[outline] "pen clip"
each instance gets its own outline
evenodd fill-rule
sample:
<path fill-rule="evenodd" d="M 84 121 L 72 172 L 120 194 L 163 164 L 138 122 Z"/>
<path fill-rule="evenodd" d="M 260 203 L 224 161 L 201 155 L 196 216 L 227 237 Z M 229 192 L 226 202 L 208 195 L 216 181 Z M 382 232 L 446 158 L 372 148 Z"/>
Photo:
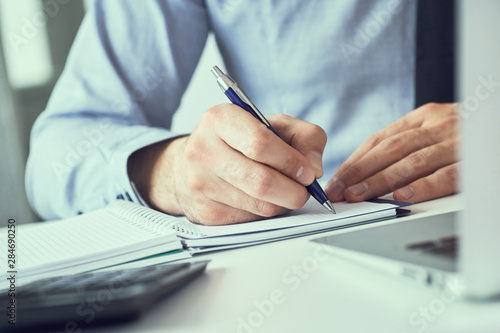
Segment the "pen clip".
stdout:
<path fill-rule="evenodd" d="M 229 76 L 220 70 L 217 66 L 213 66 L 211 70 L 217 80 L 219 87 L 225 92 L 230 88 L 244 103 L 248 105 L 259 119 L 262 122 L 268 127 L 272 127 L 268 121 L 261 113 L 248 97 L 239 87 L 237 83 Z"/>
<path fill-rule="evenodd" d="M 250 100 L 244 92 L 240 89 L 236 83 L 234 85 L 230 87 L 238 96 L 241 100 L 251 108 L 257 116 L 261 122 L 263 122 L 267 127 L 271 127 L 271 125 L 268 121 L 261 113 L 257 108 Z"/>

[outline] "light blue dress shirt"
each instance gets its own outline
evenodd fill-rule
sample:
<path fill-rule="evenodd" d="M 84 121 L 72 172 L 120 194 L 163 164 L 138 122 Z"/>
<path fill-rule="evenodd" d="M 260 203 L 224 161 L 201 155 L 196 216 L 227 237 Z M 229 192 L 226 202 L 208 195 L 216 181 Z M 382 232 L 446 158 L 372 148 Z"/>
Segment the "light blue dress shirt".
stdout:
<path fill-rule="evenodd" d="M 228 71 L 265 114 L 286 113 L 321 126 L 329 134 L 324 156 L 325 179 L 330 177 L 342 162 L 369 136 L 412 110 L 414 96 L 415 0 L 399 0 L 356 1 L 350 0 L 153 0 L 139 1 L 97 0 L 90 7 L 74 43 L 65 68 L 46 107 L 33 127 L 26 176 L 27 194 L 32 205 L 40 216 L 47 219 L 70 216 L 102 207 L 118 197 L 140 202 L 127 175 L 127 159 L 135 151 L 147 145 L 183 134 L 170 131 L 172 120 L 202 52 L 209 33 L 213 33 Z"/>

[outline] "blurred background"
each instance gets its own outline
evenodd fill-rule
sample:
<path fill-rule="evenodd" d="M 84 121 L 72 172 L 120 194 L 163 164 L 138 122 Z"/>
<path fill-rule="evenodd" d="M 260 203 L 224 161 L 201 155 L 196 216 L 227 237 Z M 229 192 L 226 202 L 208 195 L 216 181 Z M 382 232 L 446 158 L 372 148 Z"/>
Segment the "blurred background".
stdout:
<path fill-rule="evenodd" d="M 39 113 L 44 109 L 53 87 L 63 68 L 69 50 L 83 17 L 87 2 L 83 0 L 60 1 L 54 0 L 0 0 L 0 166 L 0 225 L 6 225 L 8 218 L 15 218 L 17 223 L 24 223 L 39 220 L 31 210 L 26 199 L 24 183 L 24 171 L 28 154 L 30 129 Z"/>
<path fill-rule="evenodd" d="M 6 226 L 8 218 L 15 218 L 17 223 L 26 223 L 40 220 L 30 208 L 26 198 L 24 179 L 25 166 L 29 150 L 29 133 L 36 118 L 44 109 L 54 85 L 62 71 L 69 51 L 84 15 L 92 0 L 0 0 L 0 222 L 0 226 Z M 210 72 L 210 68 L 216 64 L 223 68 L 213 37 L 209 37 L 205 51 L 173 122 L 173 129 L 182 132 L 190 132 L 198 121 L 204 110 L 213 105 L 226 102 L 224 96 L 219 90 Z"/>

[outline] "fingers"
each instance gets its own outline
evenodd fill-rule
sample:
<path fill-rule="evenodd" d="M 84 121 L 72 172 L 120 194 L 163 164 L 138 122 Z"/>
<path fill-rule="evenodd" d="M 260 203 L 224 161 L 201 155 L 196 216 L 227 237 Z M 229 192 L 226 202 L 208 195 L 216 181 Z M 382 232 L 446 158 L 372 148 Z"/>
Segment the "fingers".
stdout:
<path fill-rule="evenodd" d="M 213 201 L 207 201 L 205 204 L 194 207 L 192 212 L 186 211 L 185 215 L 190 221 L 194 223 L 212 226 L 228 225 L 238 223 L 240 223 L 262 219 L 262 217 L 251 213 L 247 211 L 238 209 Z"/>
<path fill-rule="evenodd" d="M 315 152 L 307 151 L 309 158 L 317 165 L 318 171 L 313 165 L 299 150 L 289 145 L 286 141 L 297 143 L 303 140 L 293 139 L 292 131 L 298 132 L 307 127 L 312 127 L 307 122 L 282 118 L 276 129 L 283 136 L 283 140 L 278 137 L 264 125 L 248 113 L 235 106 L 231 106 L 234 110 L 227 110 L 223 113 L 218 110 L 208 112 L 207 117 L 218 117 L 218 125 L 215 129 L 218 136 L 228 145 L 235 150 L 240 152 L 251 160 L 267 165 L 303 185 L 310 185 L 316 178 L 316 174 L 322 174 L 322 169 L 319 160 L 326 142 L 323 137 L 313 138 L 308 135 L 301 134 L 297 136 L 309 142 L 307 147 L 304 143 L 300 148 L 304 151 L 310 147 Z"/>
<path fill-rule="evenodd" d="M 187 194 L 181 197 L 181 205 L 184 213 L 191 221 L 208 225 L 219 225 L 256 220 L 285 213 L 290 209 L 296 209 L 304 205 L 308 198 L 307 192 L 304 186 L 293 181 L 273 169 L 251 160 L 233 150 L 223 142 L 220 146 L 209 143 L 212 147 L 218 146 L 217 151 L 212 150 L 210 154 L 200 154 L 194 157 L 203 163 L 203 168 L 192 169 L 183 180 L 185 182 L 182 186 Z"/>
<path fill-rule="evenodd" d="M 235 209 L 234 213 L 241 218 L 245 217 L 244 221 L 260 219 L 264 217 L 269 217 L 279 215 L 289 211 L 290 209 L 275 204 L 268 201 L 251 196 L 227 182 L 223 181 L 218 183 L 220 189 L 220 193 L 226 193 L 222 196 L 214 195 L 211 199 L 217 202 L 233 208 Z M 243 212 L 250 213 L 250 215 L 243 214 Z"/>
<path fill-rule="evenodd" d="M 388 193 L 411 183 L 420 178 L 427 177 L 440 169 L 457 162 L 458 130 L 458 117 L 455 104 L 427 104 L 402 118 L 373 136 L 360 146 L 339 169 L 326 186 L 326 192 L 331 201 L 337 201 L 346 200 L 354 202 L 365 200 Z M 407 188 L 399 194 L 411 195 L 411 188 Z"/>
<path fill-rule="evenodd" d="M 312 164 L 300 151 L 290 146 L 248 113 L 233 105 L 220 105 L 209 110 L 203 115 L 202 120 L 187 140 L 178 163 L 174 163 L 176 178 L 176 197 L 183 213 L 192 221 L 205 224 L 213 225 L 243 222 L 281 214 L 291 209 L 297 209 L 304 205 L 309 196 L 304 185 L 309 185 L 315 178 L 315 169 Z M 294 136 L 289 131 L 298 130 L 303 131 L 302 136 L 309 139 L 317 129 L 304 122 L 295 122 L 294 126 L 286 123 L 294 121 L 285 117 L 280 122 L 278 127 L 283 130 L 287 139 Z M 312 143 L 300 146 L 304 151 L 309 147 L 322 153 L 324 144 L 320 135 L 320 143 Z M 305 135 L 305 128 L 309 128 L 309 135 Z"/>
<path fill-rule="evenodd" d="M 458 164 L 456 163 L 442 168 L 438 170 L 434 173 L 426 177 L 420 179 L 394 192 L 393 196 L 395 200 L 408 201 L 416 203 L 425 201 L 453 194 L 457 192 L 458 188 Z"/>
<path fill-rule="evenodd" d="M 341 178 L 344 184 L 354 185 L 370 177 L 407 157 L 410 154 L 423 148 L 430 146 L 435 143 L 431 136 L 427 134 L 427 129 L 416 128 L 406 131 L 385 139 L 349 167 L 341 174 Z M 337 191 L 335 197 L 338 201 L 342 193 Z M 413 158 L 417 158 L 421 155 L 417 154 Z"/>
<path fill-rule="evenodd" d="M 234 206 L 242 208 L 244 204 L 253 206 L 257 203 L 246 204 L 251 198 L 255 198 L 272 204 L 290 209 L 297 209 L 304 205 L 308 198 L 307 190 L 304 186 L 292 180 L 278 171 L 273 169 L 253 160 L 246 158 L 226 145 L 221 152 L 225 158 L 214 166 L 214 173 L 221 179 L 246 194 L 249 198 L 239 197 L 233 200 Z M 269 216 L 273 213 L 267 213 L 264 209 L 272 207 L 263 207 L 260 215 Z M 259 213 L 259 209 L 252 212 Z M 230 204 L 227 200 L 226 203 Z"/>
<path fill-rule="evenodd" d="M 393 191 L 398 188 L 415 180 L 428 175 L 445 166 L 455 162 L 455 156 L 453 147 L 447 142 L 446 142 L 416 151 L 400 161 L 391 165 L 382 171 L 360 182 L 348 187 L 344 194 L 346 200 L 354 202 L 360 201 L 379 196 Z"/>
<path fill-rule="evenodd" d="M 363 157 L 363 156 L 376 147 L 382 142 L 387 139 L 409 130 L 419 128 L 423 121 L 420 110 L 418 109 L 413 111 L 371 136 L 353 152 L 349 158 L 342 164 L 335 174 L 337 177 L 343 174 L 352 165 Z"/>
<path fill-rule="evenodd" d="M 418 128 L 407 131 L 386 139 L 379 144 L 347 169 L 340 177 L 341 181 L 327 185 L 327 191 L 333 200 L 340 201 L 345 199 L 356 201 L 364 200 L 372 196 L 376 196 L 391 192 L 400 185 L 431 173 L 443 166 L 455 162 L 456 158 L 455 146 L 453 141 L 447 141 L 436 144 L 435 140 L 427 129 Z M 362 182 L 362 185 L 357 185 Z"/>
<path fill-rule="evenodd" d="M 284 213 L 287 209 L 249 195 L 238 188 L 239 184 L 229 183 L 219 177 L 217 173 L 229 172 L 241 163 L 245 162 L 244 155 L 229 156 L 237 160 L 234 164 L 222 163 L 214 163 L 222 157 L 228 157 L 227 152 L 224 152 L 224 147 L 231 152 L 228 146 L 219 146 L 208 140 L 207 145 L 213 150 L 201 149 L 202 153 L 188 152 L 189 159 L 175 165 L 174 173 L 181 176 L 176 177 L 177 198 L 183 214 L 191 221 L 208 225 L 221 225 L 255 220 Z M 192 142 L 186 149 L 204 148 L 196 142 Z M 303 189 L 303 187 L 284 176 L 290 182 L 296 184 Z M 288 197 L 296 198 L 299 197 L 289 193 Z M 197 138 L 190 138 L 194 141 Z M 230 157 L 229 161 L 234 161 Z"/>
<path fill-rule="evenodd" d="M 204 183 L 210 187 L 199 192 L 205 195 L 197 196 L 196 202 L 194 202 L 185 210 L 185 214 L 190 221 L 197 223 L 208 225 L 224 225 L 258 220 L 267 217 L 283 214 L 288 211 L 288 209 L 274 205 L 265 201 L 253 198 L 247 195 L 243 192 L 235 188 L 230 183 L 223 182 L 214 182 Z M 224 192 L 224 195 L 218 195 Z"/>

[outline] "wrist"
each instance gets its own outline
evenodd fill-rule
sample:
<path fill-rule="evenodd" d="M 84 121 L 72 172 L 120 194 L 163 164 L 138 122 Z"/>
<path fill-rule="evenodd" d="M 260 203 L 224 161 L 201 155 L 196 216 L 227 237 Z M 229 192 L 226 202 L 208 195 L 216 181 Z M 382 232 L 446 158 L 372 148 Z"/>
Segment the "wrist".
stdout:
<path fill-rule="evenodd" d="M 181 144 L 184 138 L 177 138 L 172 140 L 162 141 L 143 148 L 133 153 L 129 158 L 127 167 L 130 180 L 134 183 L 139 194 L 150 207 L 162 211 L 166 213 L 180 215 L 182 212 L 177 200 L 174 171 L 173 171 L 175 160 L 179 157 Z"/>

